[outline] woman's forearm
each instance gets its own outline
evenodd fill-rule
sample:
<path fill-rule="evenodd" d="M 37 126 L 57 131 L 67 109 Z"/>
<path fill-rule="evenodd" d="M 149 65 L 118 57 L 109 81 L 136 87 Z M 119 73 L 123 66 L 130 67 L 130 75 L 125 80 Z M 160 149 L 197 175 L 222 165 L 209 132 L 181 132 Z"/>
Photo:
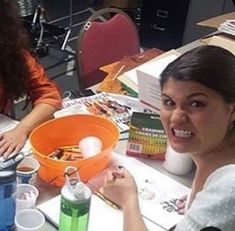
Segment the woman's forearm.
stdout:
<path fill-rule="evenodd" d="M 124 231 L 148 231 L 146 226 L 141 215 L 140 209 L 139 207 L 138 198 L 134 198 L 136 199 L 130 199 L 123 209 L 124 217 Z"/>
<path fill-rule="evenodd" d="M 43 122 L 47 121 L 49 119 L 53 118 L 53 113 L 58 109 L 48 104 L 42 103 L 37 105 L 36 105 L 29 114 L 24 117 L 17 126 L 16 129 L 18 129 L 24 132 L 28 135 L 34 128 Z"/>

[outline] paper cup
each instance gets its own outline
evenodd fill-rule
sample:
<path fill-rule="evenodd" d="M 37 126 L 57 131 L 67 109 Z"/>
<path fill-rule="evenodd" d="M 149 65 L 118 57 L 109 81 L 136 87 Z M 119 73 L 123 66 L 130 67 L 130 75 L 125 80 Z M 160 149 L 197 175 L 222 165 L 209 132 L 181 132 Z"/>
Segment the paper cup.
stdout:
<path fill-rule="evenodd" d="M 34 186 L 29 184 L 19 184 L 17 185 L 16 194 L 16 212 L 23 209 L 34 208 L 36 204 L 36 201 L 38 197 L 39 193 L 38 189 Z"/>
<path fill-rule="evenodd" d="M 16 231 L 38 231 L 42 228 L 45 223 L 45 218 L 43 214 L 39 211 L 36 209 L 23 209 L 25 210 L 20 210 L 20 211 L 16 213 L 15 220 Z"/>
<path fill-rule="evenodd" d="M 98 154 L 101 152 L 102 148 L 102 142 L 98 137 L 94 136 L 87 136 L 80 140 L 78 146 L 84 158 L 88 158 Z"/>
<path fill-rule="evenodd" d="M 192 159 L 189 155 L 188 153 L 179 153 L 172 149 L 173 148 L 169 145 L 168 144 L 166 151 L 165 157 L 165 161 L 163 163 L 163 167 L 169 172 L 178 175 L 185 175 L 189 173 L 192 169 L 193 163 Z"/>
<path fill-rule="evenodd" d="M 20 184 L 34 184 L 36 180 L 37 174 L 38 168 L 39 170 L 40 165 L 38 161 L 32 157 L 25 157 L 19 164 L 17 167 L 16 171 L 17 175 L 17 183 Z"/>

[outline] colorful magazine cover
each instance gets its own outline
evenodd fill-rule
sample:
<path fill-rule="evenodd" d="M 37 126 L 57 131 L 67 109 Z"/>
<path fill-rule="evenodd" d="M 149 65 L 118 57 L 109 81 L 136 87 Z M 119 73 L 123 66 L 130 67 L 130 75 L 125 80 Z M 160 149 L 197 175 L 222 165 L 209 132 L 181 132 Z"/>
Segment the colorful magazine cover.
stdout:
<path fill-rule="evenodd" d="M 85 113 L 97 115 L 99 116 L 103 116 L 111 120 L 116 124 L 119 129 L 121 133 L 129 130 L 129 124 L 132 113 L 132 111 L 131 107 L 125 104 L 120 103 L 120 102 L 111 96 L 105 93 L 99 93 L 101 94 L 92 95 L 92 96 L 75 99 L 63 102 L 63 107 L 65 108 L 60 111 L 65 111 L 70 112 L 67 114 L 74 114 Z M 60 113 L 59 111 L 57 114 Z"/>

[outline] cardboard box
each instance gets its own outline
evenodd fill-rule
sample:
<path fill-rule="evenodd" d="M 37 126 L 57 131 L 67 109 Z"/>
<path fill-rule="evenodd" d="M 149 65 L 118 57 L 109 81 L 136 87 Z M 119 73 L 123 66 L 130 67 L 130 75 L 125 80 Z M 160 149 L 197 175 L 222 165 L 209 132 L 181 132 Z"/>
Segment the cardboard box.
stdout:
<path fill-rule="evenodd" d="M 209 45 L 214 45 L 219 46 L 223 48 L 228 50 L 235 55 L 235 41 L 234 37 L 230 36 L 222 35 L 215 35 L 217 36 L 208 37 L 210 38 L 202 39 L 201 41 Z"/>
<path fill-rule="evenodd" d="M 220 25 L 221 24 L 227 20 L 235 19 L 235 11 L 230 13 L 225 14 L 215 17 L 205 20 L 201 21 L 196 24 L 199 26 L 213 28 L 218 28 Z"/>

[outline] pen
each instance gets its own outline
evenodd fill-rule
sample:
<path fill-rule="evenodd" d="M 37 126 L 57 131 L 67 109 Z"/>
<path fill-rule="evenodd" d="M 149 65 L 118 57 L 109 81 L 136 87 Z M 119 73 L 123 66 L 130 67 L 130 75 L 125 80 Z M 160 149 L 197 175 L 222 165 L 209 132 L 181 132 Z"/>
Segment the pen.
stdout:
<path fill-rule="evenodd" d="M 122 65 L 115 75 L 113 76 L 112 80 L 115 80 L 121 72 L 125 67 L 125 65 Z"/>
<path fill-rule="evenodd" d="M 120 207 L 116 204 L 107 198 L 101 193 L 97 191 L 95 191 L 94 194 L 106 203 L 106 204 L 115 209 L 120 209 Z"/>

